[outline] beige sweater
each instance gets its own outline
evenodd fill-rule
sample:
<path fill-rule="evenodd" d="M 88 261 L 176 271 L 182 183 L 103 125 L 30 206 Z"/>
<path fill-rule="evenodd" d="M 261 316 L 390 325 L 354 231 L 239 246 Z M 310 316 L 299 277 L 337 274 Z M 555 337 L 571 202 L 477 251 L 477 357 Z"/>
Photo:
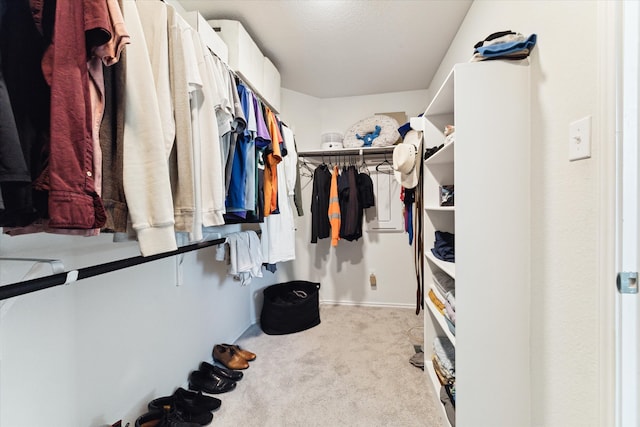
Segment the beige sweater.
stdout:
<path fill-rule="evenodd" d="M 127 48 L 127 52 L 124 143 L 123 178 L 126 199 L 133 228 L 136 232 L 142 254 L 145 256 L 177 249 L 174 231 L 173 206 L 162 121 L 150 59 L 141 22 L 135 0 L 123 0 L 123 14 L 126 26 L 131 37 L 131 43 Z M 142 2 L 162 5 L 162 2 Z"/>

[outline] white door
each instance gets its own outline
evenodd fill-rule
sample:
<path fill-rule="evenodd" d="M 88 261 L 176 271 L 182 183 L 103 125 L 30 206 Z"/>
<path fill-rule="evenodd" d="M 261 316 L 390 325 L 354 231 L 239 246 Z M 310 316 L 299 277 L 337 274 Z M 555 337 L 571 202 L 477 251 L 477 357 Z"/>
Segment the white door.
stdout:
<path fill-rule="evenodd" d="M 617 216 L 617 250 L 616 262 L 619 272 L 639 272 L 639 219 L 638 192 L 640 188 L 638 180 L 638 156 L 640 80 L 639 68 L 640 56 L 640 30 L 638 24 L 640 20 L 640 2 L 626 0 L 622 5 L 622 20 L 621 54 L 618 63 L 620 67 L 618 91 L 619 103 L 618 120 L 618 141 L 617 188 L 619 199 Z M 632 427 L 640 426 L 639 386 L 640 382 L 640 316 L 639 303 L 640 293 L 625 293 L 624 288 L 616 297 L 616 426 L 621 427 Z M 627 292 L 638 291 L 637 279 L 630 279 L 630 288 Z"/>

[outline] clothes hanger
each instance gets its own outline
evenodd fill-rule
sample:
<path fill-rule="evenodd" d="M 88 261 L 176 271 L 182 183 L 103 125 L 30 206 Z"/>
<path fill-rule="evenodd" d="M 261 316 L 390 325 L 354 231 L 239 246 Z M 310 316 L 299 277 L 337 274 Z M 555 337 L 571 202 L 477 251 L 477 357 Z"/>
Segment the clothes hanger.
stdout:
<path fill-rule="evenodd" d="M 306 177 L 312 178 L 314 173 L 314 169 L 310 166 L 304 157 L 300 157 L 300 175 Z"/>
<path fill-rule="evenodd" d="M 393 165 L 388 161 L 386 153 L 384 155 L 384 160 L 377 165 L 376 166 L 376 171 L 380 173 L 385 173 L 389 174 L 393 173 Z M 383 167 L 390 168 L 386 170 L 381 170 L 382 166 Z"/>
<path fill-rule="evenodd" d="M 358 172 L 363 173 L 370 175 L 369 168 L 365 161 L 364 156 L 361 156 L 361 163 L 358 169 Z"/>

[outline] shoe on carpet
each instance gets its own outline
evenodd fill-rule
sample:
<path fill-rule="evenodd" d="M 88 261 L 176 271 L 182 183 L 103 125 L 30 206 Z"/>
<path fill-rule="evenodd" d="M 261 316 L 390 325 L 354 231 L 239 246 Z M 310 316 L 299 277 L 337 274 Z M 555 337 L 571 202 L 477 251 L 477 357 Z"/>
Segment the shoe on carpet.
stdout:
<path fill-rule="evenodd" d="M 194 392 L 186 390 L 180 387 L 174 393 L 174 395 L 178 401 L 182 401 L 190 405 L 206 408 L 209 411 L 213 412 L 219 409 L 221 405 L 221 400 L 215 397 L 204 395 L 200 392 Z"/>
<path fill-rule="evenodd" d="M 241 349 L 238 345 L 226 344 L 221 344 L 221 345 L 234 350 L 242 357 L 246 360 L 248 361 L 252 361 L 256 359 L 256 354 L 247 350 Z"/>
<path fill-rule="evenodd" d="M 212 353 L 214 360 L 218 361 L 224 366 L 229 369 L 234 370 L 243 370 L 248 368 L 249 364 L 246 359 L 245 359 L 233 349 L 222 345 L 215 345 Z"/>
<path fill-rule="evenodd" d="M 135 423 L 135 427 L 200 427 L 200 424 L 184 421 L 181 416 L 177 413 L 175 409 L 165 408 L 159 411 L 157 410 L 147 412 L 136 419 Z"/>
<path fill-rule="evenodd" d="M 148 409 L 151 411 L 161 411 L 164 409 L 175 409 L 183 420 L 201 425 L 209 425 L 213 418 L 213 414 L 207 408 L 200 406 L 194 404 L 193 400 L 187 401 L 177 399 L 175 395 L 171 395 L 154 399 L 148 404 Z"/>
<path fill-rule="evenodd" d="M 200 364 L 199 370 L 206 372 L 210 372 L 220 377 L 226 378 L 235 381 L 240 381 L 243 377 L 243 373 L 238 371 L 232 370 L 226 368 L 211 364 L 205 361 Z"/>
<path fill-rule="evenodd" d="M 235 389 L 236 385 L 235 381 L 220 377 L 214 374 L 198 370 L 192 372 L 189 377 L 189 389 L 211 394 L 219 394 L 228 392 Z"/>

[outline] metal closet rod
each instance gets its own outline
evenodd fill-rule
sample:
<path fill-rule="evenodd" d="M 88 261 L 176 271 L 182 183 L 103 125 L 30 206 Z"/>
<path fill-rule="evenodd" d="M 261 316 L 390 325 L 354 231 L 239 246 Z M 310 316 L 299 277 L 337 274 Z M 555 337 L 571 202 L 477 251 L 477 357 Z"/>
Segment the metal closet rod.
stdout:
<path fill-rule="evenodd" d="M 301 151 L 297 153 L 299 157 L 333 156 L 338 155 L 364 155 L 385 154 L 392 153 L 395 146 L 386 146 L 388 147 L 365 148 L 347 148 L 332 150 L 321 150 Z"/>
<path fill-rule="evenodd" d="M 0 301 L 10 298 L 46 289 L 57 286 L 71 283 L 75 281 L 100 275 L 145 263 L 220 244 L 225 243 L 227 238 L 223 237 L 218 239 L 190 244 L 180 247 L 176 250 L 148 256 L 139 256 L 118 260 L 42 277 L 2 286 L 0 286 Z"/>

